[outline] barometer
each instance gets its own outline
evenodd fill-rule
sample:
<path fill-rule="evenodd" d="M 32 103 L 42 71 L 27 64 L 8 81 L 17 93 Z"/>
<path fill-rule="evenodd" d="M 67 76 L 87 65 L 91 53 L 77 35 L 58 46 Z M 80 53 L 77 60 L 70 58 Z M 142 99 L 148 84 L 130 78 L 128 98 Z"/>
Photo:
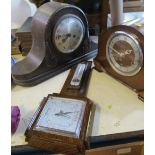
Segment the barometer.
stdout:
<path fill-rule="evenodd" d="M 49 150 L 56 153 L 63 153 L 69 155 L 75 155 L 84 154 L 89 145 L 89 138 L 91 131 L 93 115 L 93 102 L 86 97 L 87 88 L 91 72 L 91 62 L 82 62 L 72 68 L 60 93 L 61 94 L 53 93 L 55 94 L 50 94 L 45 98 L 36 111 L 25 133 L 26 141 L 28 141 L 28 145 Z"/>

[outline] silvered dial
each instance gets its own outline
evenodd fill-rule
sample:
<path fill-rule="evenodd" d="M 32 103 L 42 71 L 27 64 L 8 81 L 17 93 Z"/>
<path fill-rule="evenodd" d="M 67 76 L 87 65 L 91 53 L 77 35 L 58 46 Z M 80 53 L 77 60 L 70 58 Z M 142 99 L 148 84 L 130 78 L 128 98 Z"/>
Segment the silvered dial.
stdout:
<path fill-rule="evenodd" d="M 84 101 L 80 100 L 66 98 L 54 97 L 49 97 L 45 106 L 37 123 L 36 128 L 38 130 L 45 129 L 50 132 L 50 130 L 61 131 L 65 133 L 70 133 L 74 134 L 78 136 L 79 134 L 80 129 L 84 112 L 84 108 L 85 106 Z"/>
<path fill-rule="evenodd" d="M 55 45 L 58 50 L 63 53 L 70 53 L 77 49 L 81 43 L 83 39 L 85 30 L 84 25 L 80 18 L 74 15 L 68 14 L 69 15 L 64 15 L 63 17 L 59 19 L 54 29 L 53 36 Z"/>
<path fill-rule="evenodd" d="M 140 70 L 142 66 L 143 62 L 143 57 L 142 50 L 138 42 L 135 37 L 127 33 L 120 31 L 117 32 L 113 33 L 108 40 L 106 47 L 106 54 L 108 61 L 111 66 L 118 74 L 126 76 L 132 76 L 137 74 Z"/>

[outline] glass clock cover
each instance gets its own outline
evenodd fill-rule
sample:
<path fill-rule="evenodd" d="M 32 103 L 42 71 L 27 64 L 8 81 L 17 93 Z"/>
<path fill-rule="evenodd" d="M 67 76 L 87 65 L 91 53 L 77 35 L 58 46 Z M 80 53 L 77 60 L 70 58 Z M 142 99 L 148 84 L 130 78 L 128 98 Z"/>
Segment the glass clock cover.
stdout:
<path fill-rule="evenodd" d="M 56 47 L 60 52 L 65 53 L 70 53 L 77 49 L 81 43 L 83 39 L 85 30 L 84 25 L 80 18 L 74 15 L 68 14 L 63 16 L 58 20 L 58 21 L 55 26 L 53 33 L 54 42 Z"/>
<path fill-rule="evenodd" d="M 142 50 L 138 42 L 135 37 L 127 33 L 120 31 L 113 33 L 109 38 L 107 42 L 106 49 L 106 54 L 108 61 L 111 66 L 118 74 L 126 76 L 132 76 L 138 73 L 140 70 L 142 66 L 143 62 L 143 57 Z"/>
<path fill-rule="evenodd" d="M 47 101 L 41 113 L 37 123 L 35 127 L 35 130 L 42 130 L 49 133 L 52 132 L 57 132 L 60 134 L 72 134 L 73 136 L 78 137 L 79 136 L 84 113 L 85 107 L 85 101 L 81 100 L 65 98 L 58 97 L 54 97 L 50 96 Z"/>

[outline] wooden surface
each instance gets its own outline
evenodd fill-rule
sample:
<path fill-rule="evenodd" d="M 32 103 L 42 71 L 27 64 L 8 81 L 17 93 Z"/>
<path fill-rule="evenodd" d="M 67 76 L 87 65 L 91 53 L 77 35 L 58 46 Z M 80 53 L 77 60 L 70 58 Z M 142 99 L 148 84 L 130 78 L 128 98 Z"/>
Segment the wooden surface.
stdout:
<path fill-rule="evenodd" d="M 144 2 L 142 1 L 138 1 L 134 0 L 136 1 L 128 1 L 124 2 L 124 12 L 133 12 L 144 11 Z"/>
<path fill-rule="evenodd" d="M 102 7 L 101 12 L 100 25 L 100 30 L 107 29 L 108 18 L 109 8 L 109 0 L 102 0 Z"/>
<path fill-rule="evenodd" d="M 89 150 L 86 153 L 86 155 L 144 155 L 143 148 L 144 150 L 144 142 L 142 141 L 138 142 L 130 143 L 118 145 L 109 146 L 101 148 Z"/>

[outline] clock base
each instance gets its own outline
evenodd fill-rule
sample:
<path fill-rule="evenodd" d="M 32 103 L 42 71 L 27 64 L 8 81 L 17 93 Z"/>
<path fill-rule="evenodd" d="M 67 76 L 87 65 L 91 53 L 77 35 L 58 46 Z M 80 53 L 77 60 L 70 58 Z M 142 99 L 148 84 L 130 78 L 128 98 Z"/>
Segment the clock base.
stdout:
<path fill-rule="evenodd" d="M 47 140 L 46 142 L 39 138 L 39 137 L 34 136 L 29 139 L 26 139 L 27 142 L 28 140 L 29 146 L 45 149 L 50 151 L 50 150 L 55 153 L 57 154 L 58 152 L 58 154 L 61 153 L 69 155 L 79 155 L 80 152 L 82 153 L 80 155 L 84 155 L 84 150 L 85 150 L 83 147 L 83 151 L 77 148 L 77 146 L 72 144 L 63 143 L 58 141 L 49 141 Z"/>
<path fill-rule="evenodd" d="M 89 51 L 83 55 L 68 62 L 66 62 L 55 67 L 54 68 L 48 67 L 47 66 L 45 63 L 42 63 L 38 69 L 34 71 L 29 74 L 25 75 L 16 75 L 12 74 L 12 78 L 14 83 L 18 85 L 25 86 L 33 86 L 38 84 L 58 74 L 68 69 L 72 66 L 86 60 L 88 60 L 95 57 L 97 54 L 97 48 L 98 48 L 96 43 L 92 42 L 91 41 L 91 45 Z"/>

